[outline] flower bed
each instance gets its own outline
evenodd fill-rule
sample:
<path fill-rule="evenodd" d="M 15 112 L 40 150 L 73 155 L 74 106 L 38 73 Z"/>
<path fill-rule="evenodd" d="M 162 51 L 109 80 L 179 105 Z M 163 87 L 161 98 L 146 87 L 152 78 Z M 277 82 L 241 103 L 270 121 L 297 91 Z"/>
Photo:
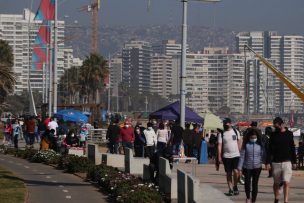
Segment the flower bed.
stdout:
<path fill-rule="evenodd" d="M 49 164 L 56 164 L 58 168 L 64 170 L 69 173 L 87 172 L 87 179 L 92 181 L 96 183 L 101 187 L 107 192 L 109 193 L 114 202 L 121 203 L 160 203 L 164 202 L 162 196 L 159 194 L 158 189 L 154 184 L 150 183 L 145 183 L 139 178 L 129 174 L 120 171 L 116 168 L 104 165 L 104 164 L 96 166 L 89 160 L 85 157 L 81 157 L 74 155 L 62 155 L 56 154 L 56 152 L 51 150 L 45 151 L 39 151 L 31 149 L 23 150 L 19 150 L 3 147 L 5 146 L 0 146 L 0 151 L 1 153 L 14 155 L 21 158 L 27 159 L 33 162 Z"/>

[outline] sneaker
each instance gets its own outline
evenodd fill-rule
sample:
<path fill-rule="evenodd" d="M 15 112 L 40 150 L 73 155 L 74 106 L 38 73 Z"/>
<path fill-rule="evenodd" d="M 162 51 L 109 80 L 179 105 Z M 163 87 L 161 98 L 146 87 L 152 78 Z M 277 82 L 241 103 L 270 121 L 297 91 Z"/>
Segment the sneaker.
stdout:
<path fill-rule="evenodd" d="M 233 196 L 234 194 L 233 190 L 230 189 L 227 194 L 226 192 L 225 195 L 227 196 Z"/>
<path fill-rule="evenodd" d="M 239 182 L 242 186 L 243 185 L 245 184 L 244 176 L 242 175 L 239 180 Z"/>
<path fill-rule="evenodd" d="M 239 191 L 237 187 L 234 187 L 233 193 L 235 196 L 239 195 Z"/>

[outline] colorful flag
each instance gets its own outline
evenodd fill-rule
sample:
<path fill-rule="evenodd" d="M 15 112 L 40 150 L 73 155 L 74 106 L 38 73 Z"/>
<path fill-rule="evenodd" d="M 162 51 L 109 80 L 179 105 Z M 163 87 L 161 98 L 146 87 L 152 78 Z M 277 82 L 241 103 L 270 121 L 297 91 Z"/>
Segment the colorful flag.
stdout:
<path fill-rule="evenodd" d="M 43 22 L 40 27 L 36 37 L 35 40 L 33 47 L 32 60 L 32 70 L 42 70 L 43 68 L 43 63 L 46 63 L 47 59 L 46 61 L 47 46 L 50 42 L 50 38 L 51 32 L 50 25 L 49 21 L 43 21 Z"/>
<path fill-rule="evenodd" d="M 40 21 L 49 20 L 54 20 L 55 18 L 55 0 L 41 0 L 40 5 L 37 12 L 36 13 L 35 20 L 42 20 Z"/>

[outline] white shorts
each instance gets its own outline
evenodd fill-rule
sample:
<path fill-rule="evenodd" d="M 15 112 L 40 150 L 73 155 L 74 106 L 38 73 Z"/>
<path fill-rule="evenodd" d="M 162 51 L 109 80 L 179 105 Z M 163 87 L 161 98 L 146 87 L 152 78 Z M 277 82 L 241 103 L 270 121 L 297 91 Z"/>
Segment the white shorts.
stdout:
<path fill-rule="evenodd" d="M 274 182 L 274 184 L 276 184 L 278 185 L 283 182 L 290 182 L 292 175 L 292 166 L 291 162 L 284 162 L 280 163 L 272 163 L 272 170 Z"/>

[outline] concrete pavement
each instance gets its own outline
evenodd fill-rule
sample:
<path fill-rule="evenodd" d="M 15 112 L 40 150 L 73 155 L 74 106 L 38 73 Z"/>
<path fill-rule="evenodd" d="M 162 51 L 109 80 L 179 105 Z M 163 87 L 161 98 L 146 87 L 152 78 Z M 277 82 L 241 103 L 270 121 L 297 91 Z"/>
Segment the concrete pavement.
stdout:
<path fill-rule="evenodd" d="M 226 181 L 225 173 L 222 164 L 220 170 L 216 172 L 214 164 L 209 164 L 207 165 L 196 165 L 196 177 L 200 178 L 200 183 L 204 185 L 205 184 L 211 186 L 216 189 L 222 192 L 222 194 L 228 192 Z M 304 171 L 295 171 L 291 182 L 291 186 L 289 203 L 304 203 Z M 268 174 L 266 171 L 262 171 L 259 183 L 259 191 L 257 199 L 257 202 L 262 203 L 273 203 L 274 199 L 272 190 L 273 178 L 267 178 Z M 245 202 L 245 194 L 243 185 L 239 185 L 240 195 L 238 196 L 229 197 L 233 202 L 238 203 Z M 178 167 L 190 173 L 192 172 L 192 164 L 188 163 L 189 164 L 179 163 Z M 211 192 L 206 194 L 210 196 L 216 195 Z M 281 195 L 280 202 L 283 202 L 283 195 Z"/>
<path fill-rule="evenodd" d="M 32 163 L 26 160 L 14 157 L 10 155 L 6 155 L 0 154 L 0 165 L 4 168 L 12 172 L 16 175 L 24 180 L 26 187 L 28 191 L 28 198 L 26 202 L 31 203 L 54 203 L 71 202 L 75 203 L 94 202 L 104 203 L 107 202 L 107 198 L 102 193 L 98 191 L 98 188 L 94 187 L 90 183 L 84 182 L 79 178 L 71 174 L 66 174 L 59 170 L 54 169 L 53 167 L 42 164 L 36 163 Z"/>

